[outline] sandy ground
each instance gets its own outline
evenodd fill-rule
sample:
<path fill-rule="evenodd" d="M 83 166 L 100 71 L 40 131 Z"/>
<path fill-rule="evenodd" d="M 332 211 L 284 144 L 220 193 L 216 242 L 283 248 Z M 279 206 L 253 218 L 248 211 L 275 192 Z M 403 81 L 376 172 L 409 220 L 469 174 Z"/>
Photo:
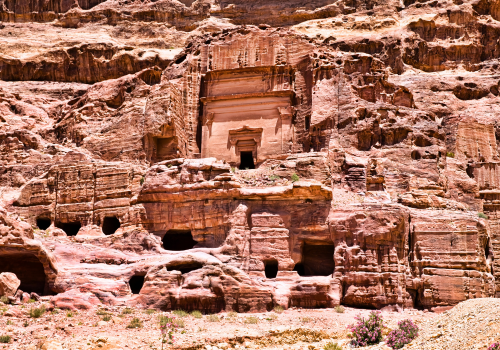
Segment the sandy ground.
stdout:
<path fill-rule="evenodd" d="M 329 342 L 335 342 L 347 348 L 348 336 L 347 326 L 355 321 L 355 315 L 367 316 L 371 310 L 348 308 L 341 314 L 334 309 L 317 309 L 313 310 L 293 309 L 283 311 L 251 314 L 223 313 L 195 317 L 190 314 L 184 316 L 173 313 L 108 307 L 95 310 L 71 312 L 64 310 L 47 311 L 40 318 L 33 318 L 28 315 L 31 308 L 41 307 L 41 302 L 14 306 L 10 305 L 0 305 L 0 336 L 8 335 L 12 338 L 9 344 L 0 344 L 0 349 L 43 349 L 47 350 L 74 349 L 161 349 L 159 322 L 159 315 L 175 316 L 179 325 L 174 335 L 174 345 L 167 345 L 163 348 L 190 349 L 209 349 L 213 350 L 228 348 L 245 349 L 321 349 Z M 406 310 L 402 312 L 381 312 L 388 330 L 395 328 L 399 320 L 410 318 L 418 324 L 435 316 L 435 314 L 412 310 Z M 127 328 L 134 317 L 140 319 L 142 324 L 142 328 Z"/>

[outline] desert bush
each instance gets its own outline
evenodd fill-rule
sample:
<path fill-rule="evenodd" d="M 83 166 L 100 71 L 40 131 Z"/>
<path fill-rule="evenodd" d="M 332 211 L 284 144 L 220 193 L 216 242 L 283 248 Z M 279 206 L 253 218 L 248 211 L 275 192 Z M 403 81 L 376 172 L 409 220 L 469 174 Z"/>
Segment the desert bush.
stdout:
<path fill-rule="evenodd" d="M 0 299 L 0 301 L 5 304 L 10 304 L 10 301 L 8 297 L 4 295 L 5 296 L 1 296 Z"/>
<path fill-rule="evenodd" d="M 335 312 L 338 313 L 344 313 L 345 309 L 342 305 L 339 305 L 335 307 Z"/>
<path fill-rule="evenodd" d="M 369 345 L 378 344 L 382 340 L 382 336 L 383 320 L 379 312 L 371 312 L 367 319 L 363 318 L 360 315 L 356 316 L 357 323 L 349 327 L 352 334 L 349 335 L 352 339 L 350 344 L 356 347 L 360 347 Z"/>
<path fill-rule="evenodd" d="M 208 315 L 207 318 L 209 322 L 219 322 L 220 320 L 218 316 L 214 314 L 210 314 L 212 315 Z"/>
<path fill-rule="evenodd" d="M 500 342 L 496 342 L 491 345 L 490 346 L 488 349 L 489 350 L 500 350 Z"/>
<path fill-rule="evenodd" d="M 162 339 L 162 350 L 163 350 L 163 345 L 166 343 L 173 344 L 174 340 L 173 334 L 177 327 L 175 321 L 177 320 L 173 317 L 170 317 L 162 315 L 160 315 L 159 318 L 161 335 Z M 182 320 L 179 320 L 182 321 L 183 326 L 184 324 Z"/>
<path fill-rule="evenodd" d="M 488 216 L 485 214 L 481 212 L 479 212 L 478 215 L 479 218 L 488 219 Z"/>
<path fill-rule="evenodd" d="M 256 324 L 260 321 L 259 320 L 257 317 L 253 316 L 251 316 L 247 317 L 244 321 L 244 323 L 249 324 Z"/>
<path fill-rule="evenodd" d="M 157 311 L 153 309 L 148 309 L 144 312 L 149 315 L 156 313 L 155 312 Z"/>
<path fill-rule="evenodd" d="M 278 305 L 274 307 L 274 312 L 278 313 L 279 314 L 283 312 L 284 310 L 284 308 L 282 306 Z"/>
<path fill-rule="evenodd" d="M 104 315 L 102 318 L 102 320 L 107 322 L 111 320 L 111 315 L 107 314 L 109 315 Z"/>
<path fill-rule="evenodd" d="M 127 328 L 142 328 L 142 322 L 139 318 L 135 317 L 134 317 L 127 326 Z"/>
<path fill-rule="evenodd" d="M 8 335 L 3 335 L 1 336 L 0 337 L 0 343 L 4 343 L 4 344 L 12 342 L 11 341 L 11 337 Z"/>
<path fill-rule="evenodd" d="M 199 311 L 196 310 L 191 312 L 191 316 L 198 319 L 202 318 L 202 313 Z"/>
<path fill-rule="evenodd" d="M 271 322 L 277 319 L 279 317 L 275 314 L 271 314 L 270 316 L 266 318 L 267 321 L 271 321 Z"/>
<path fill-rule="evenodd" d="M 32 318 L 38 318 L 42 316 L 46 311 L 46 309 L 44 305 L 43 305 L 38 308 L 31 308 L 29 312 L 29 316 Z"/>
<path fill-rule="evenodd" d="M 122 314 L 131 314 L 135 311 L 133 309 L 126 307 L 126 308 L 122 310 Z"/>
<path fill-rule="evenodd" d="M 108 315 L 108 312 L 106 310 L 102 309 L 98 309 L 96 313 L 96 315 L 102 316 L 104 315 Z"/>
<path fill-rule="evenodd" d="M 178 316 L 179 317 L 185 317 L 189 314 L 185 311 L 183 310 L 176 310 L 172 312 L 174 314 Z"/>
<path fill-rule="evenodd" d="M 342 350 L 342 347 L 337 344 L 338 343 L 329 342 L 322 348 L 325 350 Z"/>
<path fill-rule="evenodd" d="M 296 182 L 300 180 L 299 176 L 295 173 L 293 175 L 292 173 L 291 180 L 292 182 Z"/>
<path fill-rule="evenodd" d="M 71 311 L 68 311 L 66 314 L 67 317 L 73 317 L 74 315 L 75 314 Z"/>
<path fill-rule="evenodd" d="M 173 325 L 177 328 L 183 328 L 185 327 L 185 323 L 184 320 L 180 319 L 174 319 L 172 323 L 173 323 Z"/>
<path fill-rule="evenodd" d="M 456 155 L 452 152 L 447 152 L 446 155 L 447 157 L 454 158 L 455 156 Z"/>
<path fill-rule="evenodd" d="M 387 336 L 386 340 L 386 344 L 393 349 L 399 349 L 403 348 L 406 344 L 410 343 L 412 340 L 418 336 L 418 326 L 415 325 L 412 320 L 407 319 L 402 321 L 398 322 L 398 329 L 392 330 Z"/>

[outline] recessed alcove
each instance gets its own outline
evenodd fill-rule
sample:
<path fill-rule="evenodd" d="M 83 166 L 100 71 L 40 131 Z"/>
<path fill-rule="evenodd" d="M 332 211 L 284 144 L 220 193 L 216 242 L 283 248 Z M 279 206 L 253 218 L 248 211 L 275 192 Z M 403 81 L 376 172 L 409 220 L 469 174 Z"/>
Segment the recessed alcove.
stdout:
<path fill-rule="evenodd" d="M 68 236 L 76 236 L 78 233 L 81 227 L 81 222 L 77 221 L 78 222 L 66 222 L 68 223 L 57 222 L 55 226 L 62 229 L 67 235 Z"/>
<path fill-rule="evenodd" d="M 36 225 L 39 229 L 44 230 L 48 229 L 50 226 L 52 222 L 51 221 L 49 218 L 40 217 L 36 219 Z"/>
<path fill-rule="evenodd" d="M 105 235 L 109 235 L 113 234 L 119 229 L 121 225 L 119 220 L 114 216 L 112 217 L 105 217 L 103 221 L 102 230 Z"/>
<path fill-rule="evenodd" d="M 239 169 L 245 170 L 246 169 L 255 169 L 255 165 L 253 157 L 253 153 L 250 151 L 248 152 L 240 152 L 240 162 Z"/>
<path fill-rule="evenodd" d="M 335 263 L 333 257 L 335 249 L 333 245 L 329 245 L 309 244 L 305 243 L 302 249 L 302 261 L 296 264 L 294 270 L 301 276 L 329 276 L 333 274 L 335 267 Z"/>
<path fill-rule="evenodd" d="M 174 251 L 182 251 L 192 249 L 198 242 L 194 240 L 192 234 L 190 230 L 168 230 L 162 239 L 164 249 Z"/>
<path fill-rule="evenodd" d="M 270 278 L 271 279 L 276 278 L 279 268 L 278 261 L 274 259 L 271 260 L 265 261 L 264 260 L 265 270 L 265 274 L 266 278 Z"/>
<path fill-rule="evenodd" d="M 0 250 L 0 273 L 7 272 L 13 272 L 21 282 L 19 289 L 25 292 L 29 293 L 33 292 L 39 295 L 45 295 L 51 293 L 46 282 L 46 277 L 43 264 L 40 261 L 37 256 L 32 253 L 24 251 L 4 251 Z"/>
<path fill-rule="evenodd" d="M 145 276 L 141 275 L 135 275 L 129 280 L 129 284 L 132 294 L 139 294 L 144 284 L 145 280 Z"/>

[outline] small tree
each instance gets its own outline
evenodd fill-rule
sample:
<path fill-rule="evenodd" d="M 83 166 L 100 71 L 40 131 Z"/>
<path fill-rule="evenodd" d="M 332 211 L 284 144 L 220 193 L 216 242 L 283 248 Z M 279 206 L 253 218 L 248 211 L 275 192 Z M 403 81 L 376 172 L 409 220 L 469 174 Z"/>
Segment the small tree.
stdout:
<path fill-rule="evenodd" d="M 382 340 L 382 336 L 383 320 L 379 312 L 371 312 L 367 319 L 363 318 L 360 315 L 356 316 L 357 323 L 349 327 L 352 334 L 348 335 L 352 339 L 350 344 L 356 347 L 366 346 L 370 345 L 377 344 Z"/>

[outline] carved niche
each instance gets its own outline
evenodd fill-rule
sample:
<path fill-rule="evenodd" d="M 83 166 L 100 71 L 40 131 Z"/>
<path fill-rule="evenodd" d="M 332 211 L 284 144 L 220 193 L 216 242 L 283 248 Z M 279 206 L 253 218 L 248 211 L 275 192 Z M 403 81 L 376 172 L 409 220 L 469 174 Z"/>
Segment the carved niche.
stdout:
<path fill-rule="evenodd" d="M 257 158 L 257 147 L 260 147 L 261 144 L 263 128 L 251 128 L 246 125 L 241 128 L 229 130 L 229 143 L 231 147 L 235 147 L 235 153 L 239 156 L 241 152 L 252 152 L 254 158 Z"/>

